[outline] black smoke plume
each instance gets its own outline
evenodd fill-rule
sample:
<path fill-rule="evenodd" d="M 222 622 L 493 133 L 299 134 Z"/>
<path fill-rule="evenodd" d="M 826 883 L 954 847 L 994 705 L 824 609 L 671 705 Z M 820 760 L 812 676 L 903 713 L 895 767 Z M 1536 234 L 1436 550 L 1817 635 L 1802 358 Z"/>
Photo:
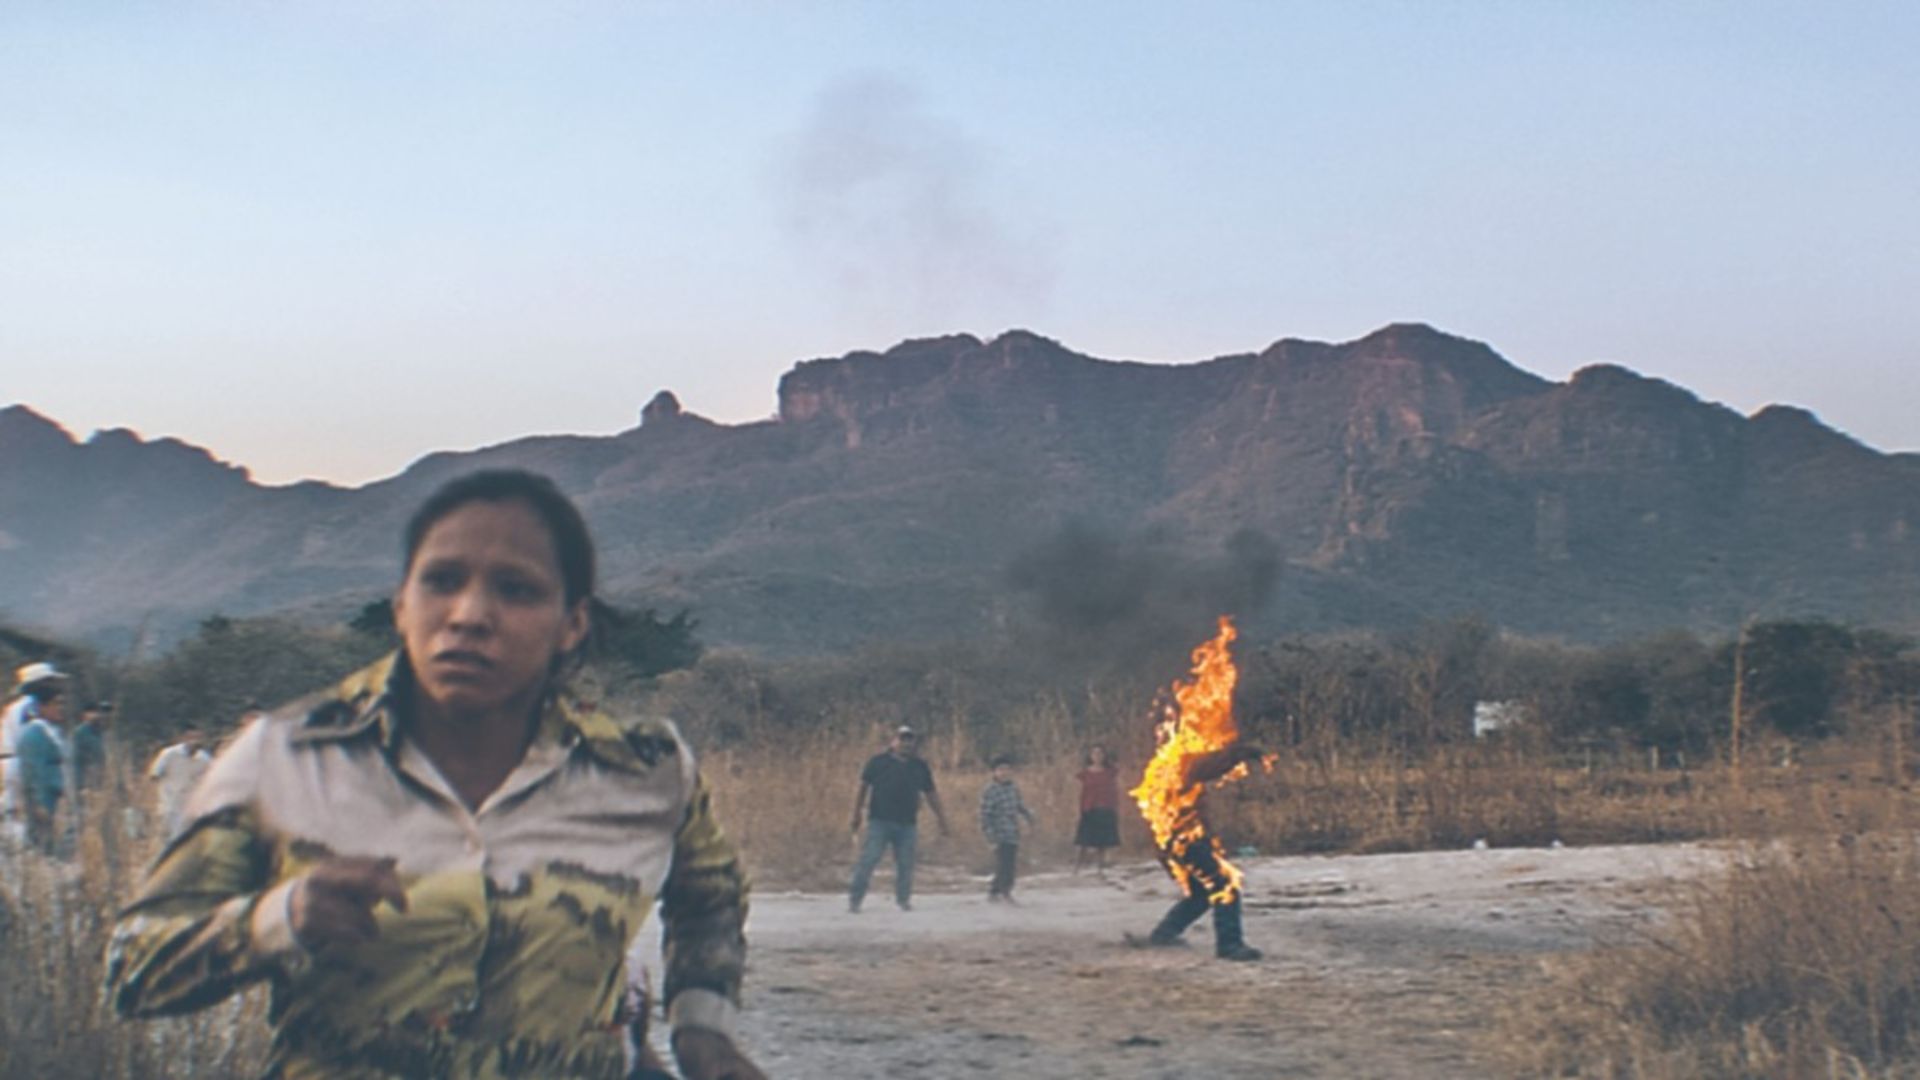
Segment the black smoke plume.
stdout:
<path fill-rule="evenodd" d="M 1178 655 L 1212 634 L 1213 620 L 1221 614 L 1249 617 L 1269 604 L 1281 574 L 1282 558 L 1273 539 L 1254 529 L 1241 529 L 1217 547 L 1191 550 L 1162 535 L 1115 533 L 1082 521 L 1069 523 L 1012 559 L 1007 572 L 1008 586 L 1029 600 L 1035 624 L 1030 626 L 1063 658 L 1097 660 L 1096 667 L 1142 663 L 1162 664 L 1164 656 Z"/>

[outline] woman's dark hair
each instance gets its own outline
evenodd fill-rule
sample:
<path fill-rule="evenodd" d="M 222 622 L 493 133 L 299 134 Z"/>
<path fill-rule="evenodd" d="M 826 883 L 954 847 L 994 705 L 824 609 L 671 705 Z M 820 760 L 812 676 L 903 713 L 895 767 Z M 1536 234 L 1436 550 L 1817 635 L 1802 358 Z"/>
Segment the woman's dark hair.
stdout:
<path fill-rule="evenodd" d="M 546 476 L 520 469 L 493 469 L 466 474 L 441 486 L 414 512 L 405 529 L 403 573 L 409 571 L 428 530 L 452 512 L 469 503 L 521 501 L 532 508 L 551 535 L 562 579 L 566 605 L 592 597 L 595 583 L 595 551 L 584 519 L 570 499 Z"/>
<path fill-rule="evenodd" d="M 1083 765 L 1090 766 L 1094 763 L 1093 756 L 1096 750 L 1100 752 L 1103 758 L 1102 764 L 1110 768 L 1114 766 L 1115 762 L 1111 750 L 1103 744 L 1093 744 L 1087 748 L 1083 760 Z"/>
<path fill-rule="evenodd" d="M 1001 754 L 993 757 L 990 762 L 990 768 L 997 768 L 1003 766 L 1012 766 L 1016 764 L 1014 757 L 1007 754 Z"/>

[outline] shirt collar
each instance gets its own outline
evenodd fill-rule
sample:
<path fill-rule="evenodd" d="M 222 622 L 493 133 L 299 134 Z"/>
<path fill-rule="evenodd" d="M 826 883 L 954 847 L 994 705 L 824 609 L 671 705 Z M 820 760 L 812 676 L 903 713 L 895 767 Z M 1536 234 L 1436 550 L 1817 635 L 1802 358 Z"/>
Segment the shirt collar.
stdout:
<path fill-rule="evenodd" d="M 398 704 L 411 677 L 411 670 L 397 650 L 354 673 L 317 698 L 300 703 L 305 711 L 292 738 L 297 743 L 346 741 L 373 731 L 384 748 L 391 750 L 397 745 L 400 733 Z"/>
<path fill-rule="evenodd" d="M 316 701 L 309 699 L 306 711 L 293 738 L 296 742 L 346 741 L 374 732 L 381 746 L 390 752 L 396 749 L 402 736 L 401 704 L 411 687 L 412 670 L 403 653 L 395 651 L 347 677 Z M 652 724 L 623 725 L 591 705 L 574 698 L 563 683 L 550 692 L 542 710 L 532 746 L 555 745 L 568 749 L 577 744 L 603 763 L 629 772 L 646 772 L 679 748 L 669 731 Z"/>
<path fill-rule="evenodd" d="M 645 773 L 679 752 L 679 744 L 669 728 L 656 722 L 620 723 L 605 713 L 566 696 L 558 698 L 550 713 L 571 737 L 579 740 L 587 752 L 606 765 L 633 773 Z"/>

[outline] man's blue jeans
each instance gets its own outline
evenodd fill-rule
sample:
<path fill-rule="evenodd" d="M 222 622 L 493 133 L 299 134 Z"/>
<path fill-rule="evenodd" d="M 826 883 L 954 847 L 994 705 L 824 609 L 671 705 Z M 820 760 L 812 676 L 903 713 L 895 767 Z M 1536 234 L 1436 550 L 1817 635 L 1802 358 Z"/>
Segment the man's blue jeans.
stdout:
<path fill-rule="evenodd" d="M 872 873 L 889 845 L 893 848 L 895 863 L 895 894 L 897 902 L 904 908 L 910 901 L 915 860 L 917 831 L 915 825 L 869 819 L 862 849 L 854 869 L 849 888 L 849 907 L 857 908 L 862 902 L 868 890 Z"/>

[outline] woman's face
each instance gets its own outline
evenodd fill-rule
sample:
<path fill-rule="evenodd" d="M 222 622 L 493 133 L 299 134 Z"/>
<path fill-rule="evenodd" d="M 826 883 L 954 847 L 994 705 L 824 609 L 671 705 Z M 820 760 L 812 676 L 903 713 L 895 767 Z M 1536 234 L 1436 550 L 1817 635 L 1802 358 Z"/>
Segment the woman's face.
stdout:
<path fill-rule="evenodd" d="M 463 504 L 439 519 L 422 537 L 394 603 L 394 618 L 421 690 L 433 703 L 459 712 L 500 708 L 539 691 L 555 657 L 578 646 L 587 630 L 587 600 L 567 604 L 552 535 L 536 512 L 521 500 L 477 501 Z"/>
<path fill-rule="evenodd" d="M 1090 749 L 1089 754 L 1089 760 L 1090 764 L 1096 767 L 1104 767 L 1107 763 L 1107 753 L 1103 747 L 1096 746 Z"/>

